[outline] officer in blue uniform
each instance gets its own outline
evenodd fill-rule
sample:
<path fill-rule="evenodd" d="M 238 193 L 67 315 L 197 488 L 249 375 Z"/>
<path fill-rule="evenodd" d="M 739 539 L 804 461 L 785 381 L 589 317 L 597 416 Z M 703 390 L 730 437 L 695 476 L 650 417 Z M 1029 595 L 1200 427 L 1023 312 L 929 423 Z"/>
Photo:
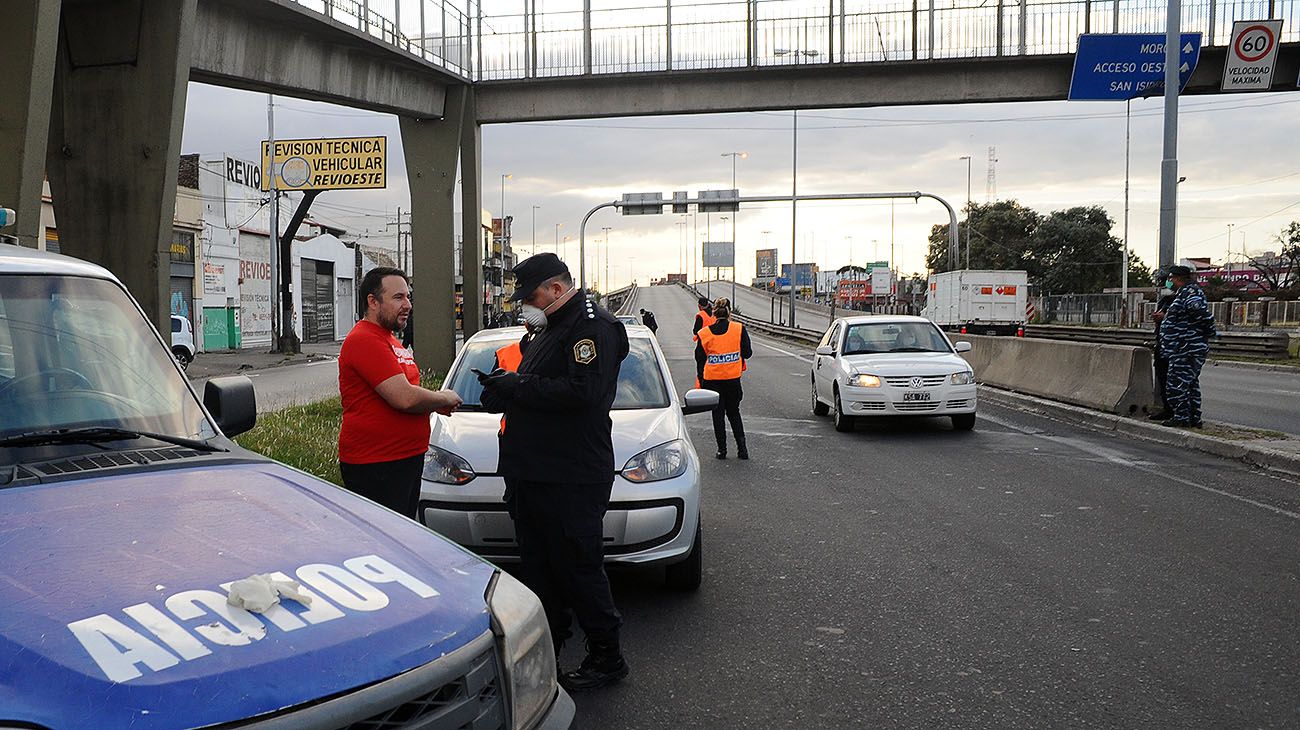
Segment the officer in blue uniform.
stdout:
<path fill-rule="evenodd" d="M 1164 316 L 1175 295 L 1167 270 L 1157 270 L 1155 278 L 1157 287 L 1157 306 L 1154 314 L 1156 343 L 1153 360 L 1156 387 L 1161 406 L 1159 411 L 1147 417 L 1151 420 L 1164 421 L 1174 417 L 1167 393 L 1167 377 L 1168 363 L 1159 346 L 1160 328 Z"/>
<path fill-rule="evenodd" d="M 603 522 L 615 475 L 610 409 L 615 397 L 620 366 L 630 349 L 624 325 L 577 288 L 566 265 L 551 252 L 527 258 L 513 269 L 517 279 L 514 299 L 522 301 L 521 314 L 532 336 L 515 373 L 499 370 L 479 377 L 484 386 L 481 402 L 488 411 L 504 413 L 499 439 L 499 471 L 507 484 L 504 499 L 515 526 L 521 561 L 520 577 L 542 600 L 557 651 L 570 634 L 573 613 L 586 636 L 588 654 L 578 669 L 560 675 L 559 682 L 570 691 L 597 688 L 618 682 L 630 672 L 618 641 L 622 619 L 614 604 L 603 562 Z"/>
<path fill-rule="evenodd" d="M 1167 364 L 1166 383 L 1166 396 L 1174 416 L 1162 423 L 1167 426 L 1200 428 L 1202 424 L 1199 376 L 1209 350 L 1209 340 L 1216 334 L 1213 317 L 1203 290 L 1194 282 L 1191 269 L 1185 266 L 1172 266 L 1168 271 L 1176 293 L 1167 310 L 1158 319 L 1158 347 Z"/>

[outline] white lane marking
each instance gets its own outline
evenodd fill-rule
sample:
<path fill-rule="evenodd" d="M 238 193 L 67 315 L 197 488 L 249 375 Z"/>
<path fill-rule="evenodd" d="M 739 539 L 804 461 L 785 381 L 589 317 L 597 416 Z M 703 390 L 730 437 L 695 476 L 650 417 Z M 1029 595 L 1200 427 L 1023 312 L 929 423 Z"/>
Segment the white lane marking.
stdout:
<path fill-rule="evenodd" d="M 761 346 L 799 360 L 809 364 L 813 363 L 812 359 L 791 352 L 781 348 L 779 348 L 757 340 L 757 338 L 753 338 L 751 341 Z"/>
<path fill-rule="evenodd" d="M 1263 502 L 1205 485 L 1167 473 L 1162 470 L 1119 457 L 1116 463 L 1180 484 L 1225 497 L 1269 511 L 1281 516 L 1300 521 L 1300 513 L 1289 511 Z M 1050 436 L 1038 430 L 1023 427 L 981 412 L 980 417 L 1030 436 L 1064 444 L 1088 453 L 1092 453 L 1108 460 L 1112 460 L 1105 452 L 1115 455 L 1119 453 L 1086 442 L 1082 439 Z"/>

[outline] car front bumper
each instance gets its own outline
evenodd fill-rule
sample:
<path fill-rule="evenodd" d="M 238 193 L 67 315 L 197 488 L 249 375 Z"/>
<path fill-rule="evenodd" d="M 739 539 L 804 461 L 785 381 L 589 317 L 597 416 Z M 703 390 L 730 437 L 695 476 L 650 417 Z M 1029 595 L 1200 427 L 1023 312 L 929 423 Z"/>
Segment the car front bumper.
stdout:
<path fill-rule="evenodd" d="M 690 469 L 678 478 L 636 485 L 617 476 L 604 522 L 604 550 L 606 564 L 647 565 L 675 563 L 685 559 L 690 553 L 699 519 L 700 492 L 697 471 Z M 505 485 L 501 476 L 480 476 L 462 487 L 423 481 L 419 509 L 420 520 L 429 528 L 494 563 L 518 563 L 519 556 L 514 527 L 503 500 Z"/>
<path fill-rule="evenodd" d="M 905 393 L 916 392 L 888 386 L 876 388 L 845 387 L 840 395 L 845 415 L 866 417 L 887 416 L 941 416 L 974 413 L 977 408 L 977 385 L 964 385 L 950 385 L 926 388 L 922 392 L 929 396 L 928 400 L 905 400 Z"/>

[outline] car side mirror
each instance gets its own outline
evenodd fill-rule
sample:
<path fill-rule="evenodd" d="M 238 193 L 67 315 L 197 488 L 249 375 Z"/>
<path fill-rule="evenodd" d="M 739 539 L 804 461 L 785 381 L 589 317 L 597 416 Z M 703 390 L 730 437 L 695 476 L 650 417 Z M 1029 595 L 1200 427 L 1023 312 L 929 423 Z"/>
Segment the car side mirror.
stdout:
<path fill-rule="evenodd" d="M 210 379 L 205 385 L 203 400 L 206 407 L 216 421 L 218 426 L 224 435 L 231 438 L 252 429 L 256 423 L 256 400 L 253 382 L 247 376 L 236 375 Z"/>
<path fill-rule="evenodd" d="M 818 346 L 815 351 L 815 354 L 821 356 L 835 356 L 834 347 L 829 345 L 824 345 L 822 346 Z"/>
<path fill-rule="evenodd" d="M 962 353 L 971 351 L 973 346 L 970 342 L 966 341 L 959 341 L 954 344 L 954 349 L 956 353 Z"/>
<path fill-rule="evenodd" d="M 704 389 L 691 389 L 685 393 L 682 411 L 684 415 L 713 411 L 718 405 L 721 398 L 717 392 Z"/>

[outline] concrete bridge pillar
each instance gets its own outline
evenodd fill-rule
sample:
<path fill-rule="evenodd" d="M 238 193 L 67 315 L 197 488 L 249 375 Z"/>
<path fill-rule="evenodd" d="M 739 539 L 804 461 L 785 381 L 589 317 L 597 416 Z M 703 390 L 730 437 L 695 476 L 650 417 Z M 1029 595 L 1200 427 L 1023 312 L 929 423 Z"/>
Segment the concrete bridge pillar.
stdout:
<path fill-rule="evenodd" d="M 0 85 L 0 159 L 6 162 L 0 166 L 0 207 L 12 207 L 18 215 L 16 229 L 6 229 L 5 233 L 17 235 L 20 245 L 36 248 L 42 232 L 40 222 L 41 199 L 44 177 L 50 114 L 50 92 L 58 43 L 60 0 L 38 0 L 19 4 L 5 12 L 6 18 L 0 25 L 0 72 L 4 80 Z"/>
<path fill-rule="evenodd" d="M 190 64 L 196 0 L 63 0 L 46 163 L 63 252 L 103 265 L 120 278 L 162 332 L 169 332 L 168 265 L 173 231 L 177 169 Z"/>
<path fill-rule="evenodd" d="M 420 368 L 446 373 L 455 354 L 454 286 L 455 226 L 454 200 L 457 182 L 457 162 L 470 157 L 473 161 L 462 174 L 465 191 L 472 179 L 477 180 L 478 146 L 466 144 L 467 131 L 472 144 L 477 141 L 477 127 L 473 118 L 472 92 L 467 85 L 448 88 L 444 116 L 440 119 L 399 118 L 411 197 L 411 240 L 415 281 L 415 355 Z M 462 258 L 464 304 L 462 314 L 466 334 L 476 331 L 480 314 L 477 293 L 481 279 L 481 265 L 477 247 L 479 208 L 476 181 L 473 196 L 466 195 L 462 202 L 462 222 L 466 232 Z"/>

